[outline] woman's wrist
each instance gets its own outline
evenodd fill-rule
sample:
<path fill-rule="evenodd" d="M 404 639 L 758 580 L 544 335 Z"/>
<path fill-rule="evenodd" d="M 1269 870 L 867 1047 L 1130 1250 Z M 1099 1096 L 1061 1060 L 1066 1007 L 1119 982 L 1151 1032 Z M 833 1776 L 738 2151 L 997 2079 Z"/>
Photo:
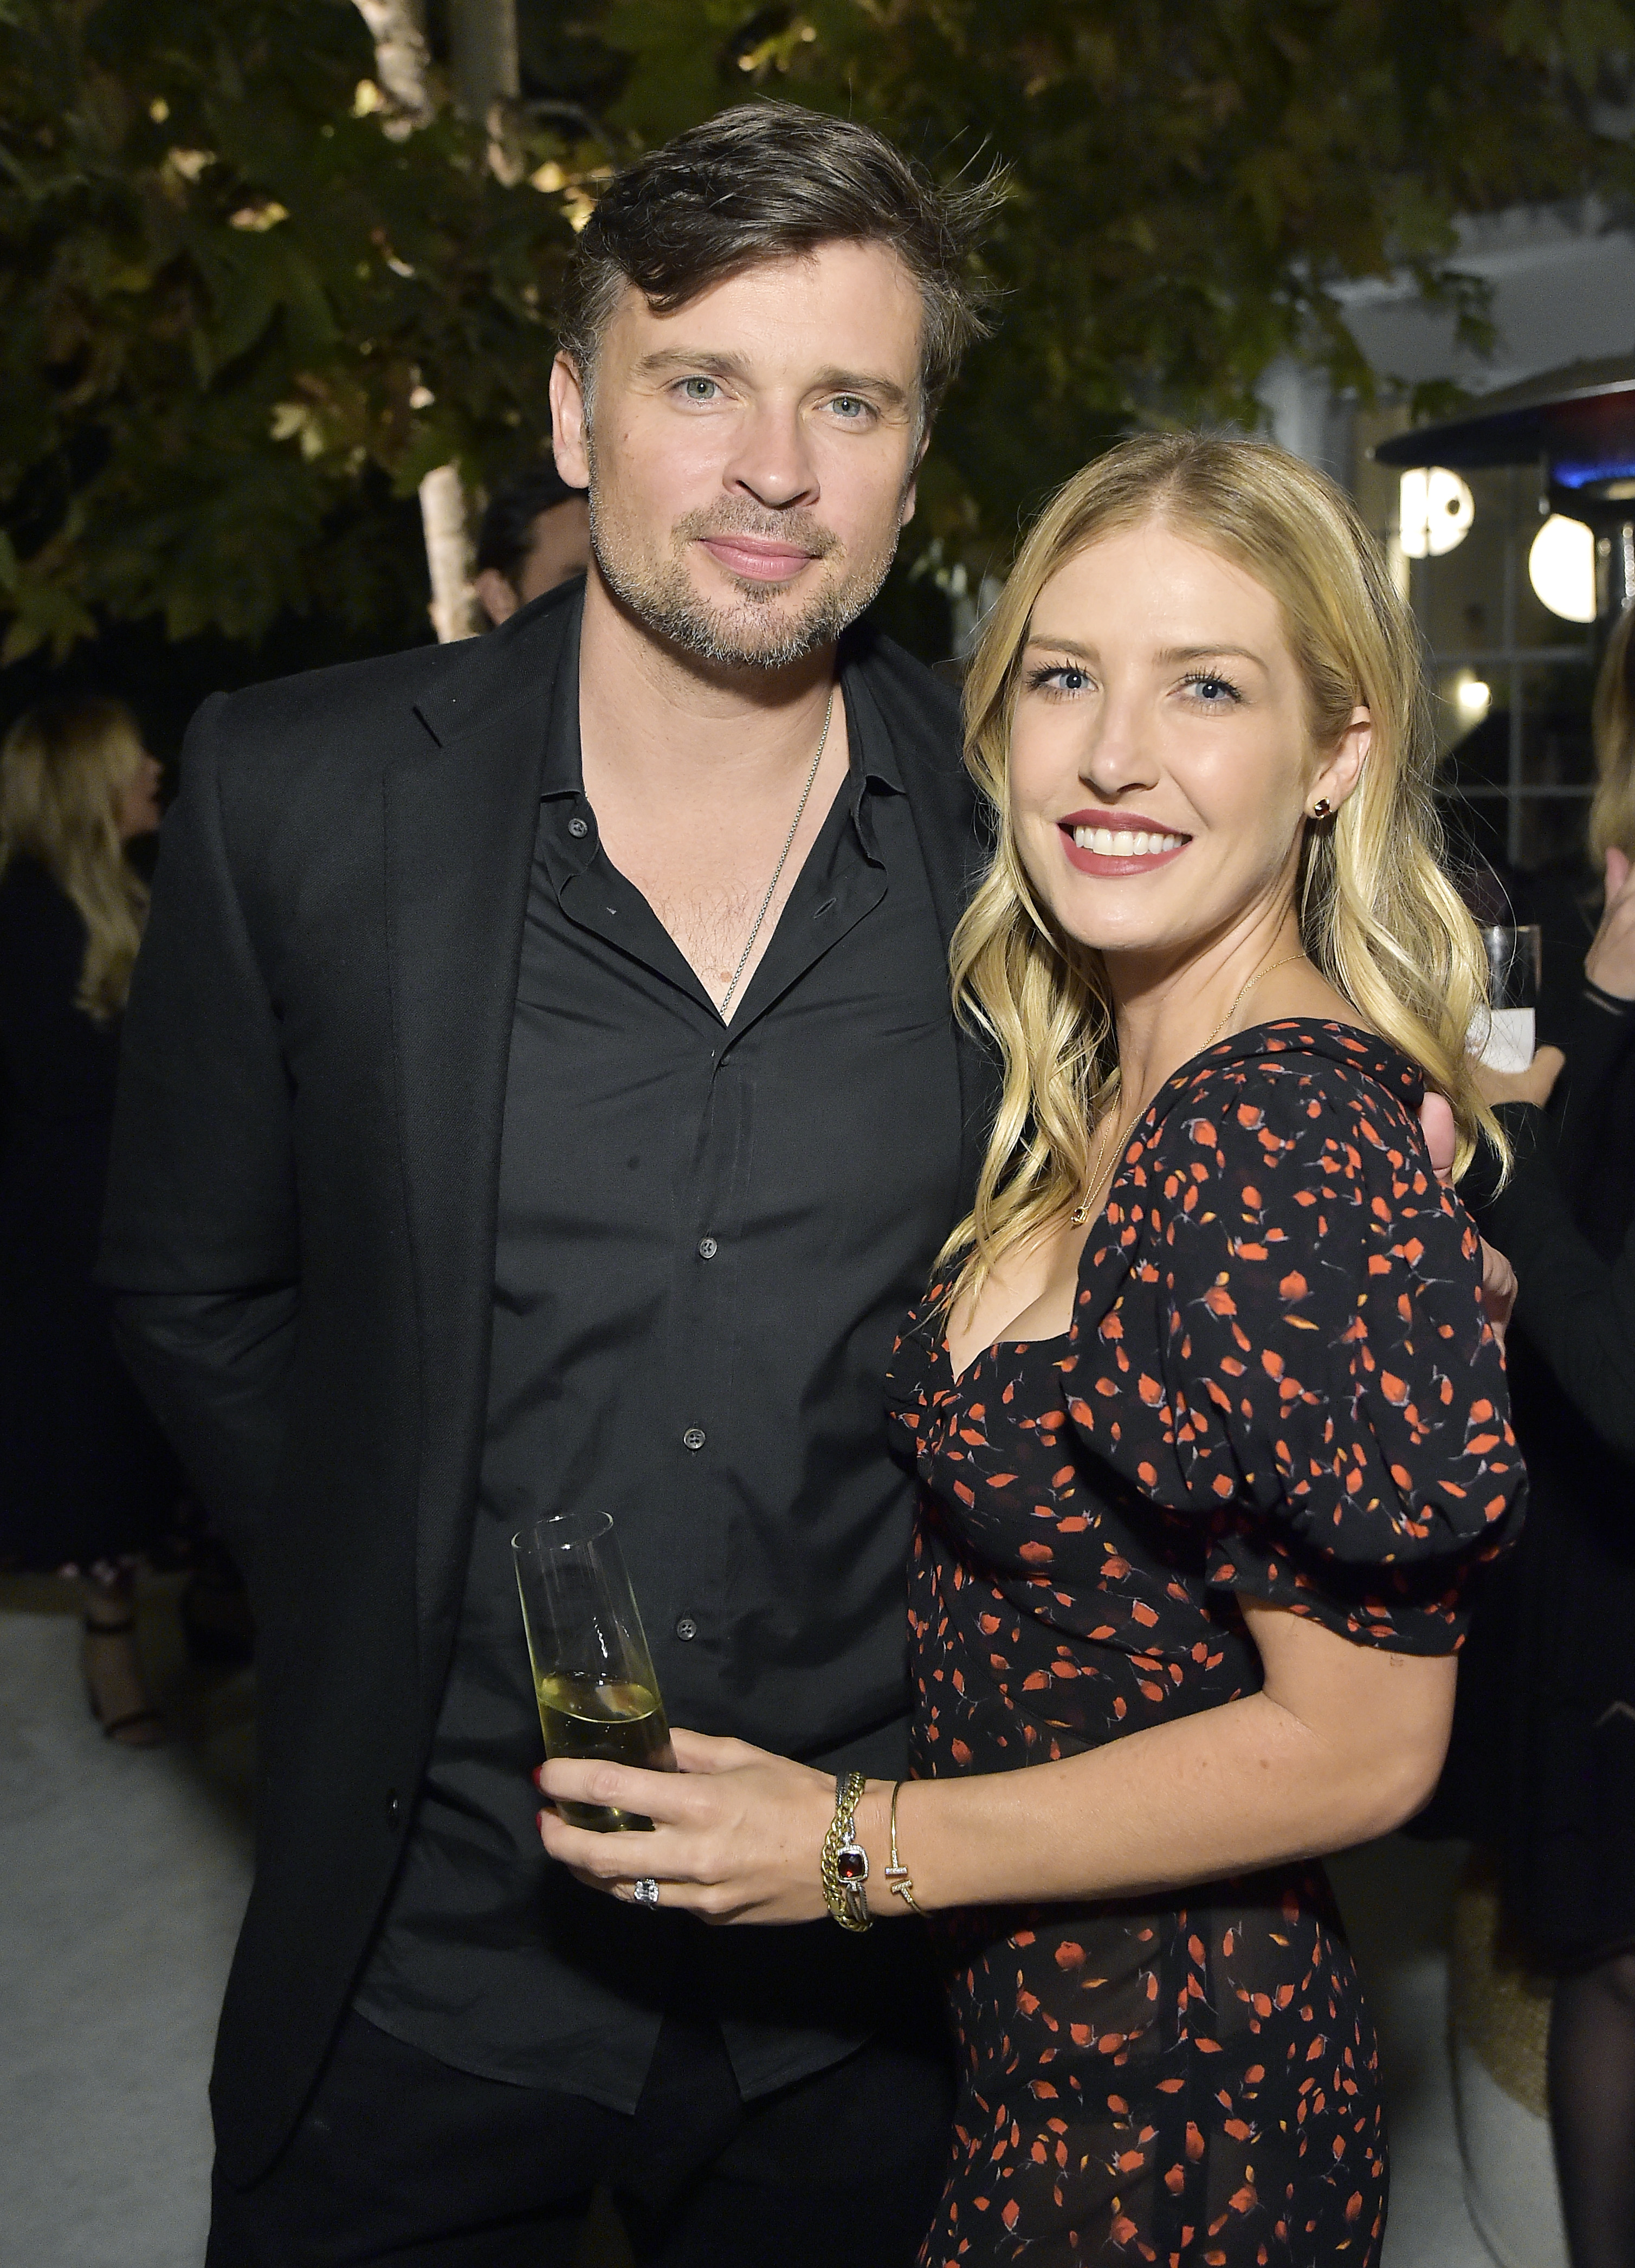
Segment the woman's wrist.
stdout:
<path fill-rule="evenodd" d="M 908 1841 L 910 1792 L 929 1783 L 870 1778 L 853 1814 L 853 1835 L 868 1857 L 868 1872 L 865 1887 L 870 1921 L 893 1918 L 921 1910 L 931 1899 L 922 1896 L 920 1879 L 914 1872 Z M 887 1878 L 892 1866 L 892 1810 L 894 1790 L 898 1791 L 897 1837 L 900 1863 L 907 1861 L 909 1897 Z"/>
<path fill-rule="evenodd" d="M 865 1800 L 868 1807 L 871 1911 L 873 1917 L 922 1913 L 952 1902 L 938 1895 L 937 1878 L 943 1871 L 931 1857 L 931 1814 L 938 1807 L 932 1780 L 871 1781 Z"/>

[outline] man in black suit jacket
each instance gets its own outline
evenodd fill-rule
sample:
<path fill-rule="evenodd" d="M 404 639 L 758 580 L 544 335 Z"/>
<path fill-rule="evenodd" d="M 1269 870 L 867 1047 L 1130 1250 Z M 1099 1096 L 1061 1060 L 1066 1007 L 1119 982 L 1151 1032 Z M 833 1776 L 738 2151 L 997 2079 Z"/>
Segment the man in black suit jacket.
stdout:
<path fill-rule="evenodd" d="M 527 1773 L 541 1752 L 508 1550 L 522 1521 L 575 1503 L 615 1512 L 674 1720 L 843 1769 L 902 1770 L 908 1482 L 887 1457 L 879 1388 L 893 1329 L 972 1189 L 991 1113 L 988 1068 L 950 1018 L 946 954 L 978 855 L 952 695 L 858 620 L 890 563 L 934 404 L 976 323 L 963 269 L 984 194 L 946 196 L 864 128 L 760 105 L 701 127 L 620 177 L 583 236 L 552 402 L 558 466 L 590 492 L 595 557 L 587 578 L 527 608 L 487 639 L 321 673 L 208 703 L 191 733 L 130 1009 L 104 1256 L 131 1360 L 247 1570 L 260 1625 L 261 1721 L 256 1881 L 226 1996 L 212 2089 L 219 2144 L 210 2264 L 569 2262 L 591 2188 L 615 2190 L 644 2263 L 907 2263 L 928 2220 L 947 2145 L 945 2058 L 907 1933 L 727 1932 L 593 1897 L 543 1859 Z"/>

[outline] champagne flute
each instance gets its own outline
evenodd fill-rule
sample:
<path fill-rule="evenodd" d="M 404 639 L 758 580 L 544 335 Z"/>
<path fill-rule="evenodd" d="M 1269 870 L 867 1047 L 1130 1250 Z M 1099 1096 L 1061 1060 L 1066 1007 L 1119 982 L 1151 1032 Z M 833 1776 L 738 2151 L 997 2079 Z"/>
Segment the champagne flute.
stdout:
<path fill-rule="evenodd" d="M 667 1717 L 639 1616 L 610 1515 L 596 1513 L 571 1513 L 535 1521 L 512 1539 L 522 1609 L 547 1756 L 596 1760 L 652 1770 L 676 1771 Z M 618 1808 L 558 1800 L 557 1809 L 571 1823 L 599 1831 L 652 1831 L 652 1819 Z"/>

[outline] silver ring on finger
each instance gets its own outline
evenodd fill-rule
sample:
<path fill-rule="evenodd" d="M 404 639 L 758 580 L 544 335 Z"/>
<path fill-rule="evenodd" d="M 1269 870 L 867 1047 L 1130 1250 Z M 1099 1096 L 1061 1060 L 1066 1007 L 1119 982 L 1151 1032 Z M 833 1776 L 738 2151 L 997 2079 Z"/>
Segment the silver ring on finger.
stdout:
<path fill-rule="evenodd" d="M 656 1879 L 650 1876 L 637 1879 L 632 1883 L 632 1902 L 650 1909 L 656 1909 L 659 1903 L 659 1886 Z"/>

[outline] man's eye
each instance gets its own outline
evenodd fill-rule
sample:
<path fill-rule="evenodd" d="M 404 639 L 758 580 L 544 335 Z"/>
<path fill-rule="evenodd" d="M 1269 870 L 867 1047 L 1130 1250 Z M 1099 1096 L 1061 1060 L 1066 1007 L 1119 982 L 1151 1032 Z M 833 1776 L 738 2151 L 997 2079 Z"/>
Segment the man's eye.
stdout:
<path fill-rule="evenodd" d="M 868 414 L 870 405 L 859 397 L 843 395 L 834 398 L 831 406 L 839 416 L 851 422 L 859 421 Z"/>
<path fill-rule="evenodd" d="M 682 381 L 682 389 L 686 399 L 700 401 L 711 400 L 718 390 L 718 382 L 711 379 L 701 376 L 690 376 Z"/>

